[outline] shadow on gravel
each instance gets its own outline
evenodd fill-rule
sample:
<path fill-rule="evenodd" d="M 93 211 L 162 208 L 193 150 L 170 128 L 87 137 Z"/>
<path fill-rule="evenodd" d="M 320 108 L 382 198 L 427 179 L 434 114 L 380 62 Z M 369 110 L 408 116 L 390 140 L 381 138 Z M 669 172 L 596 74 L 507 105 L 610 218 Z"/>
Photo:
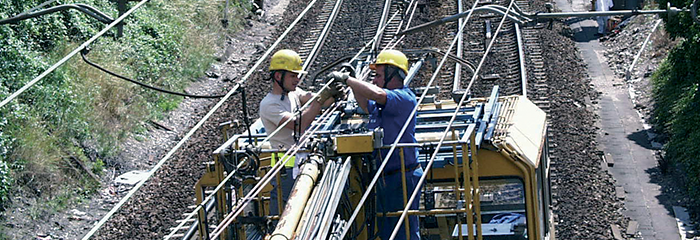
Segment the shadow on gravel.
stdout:
<path fill-rule="evenodd" d="M 579 31 L 575 32 L 574 37 L 575 41 L 578 42 L 589 42 L 595 40 L 599 38 L 599 36 L 596 36 L 597 30 L 597 26 L 582 26 Z M 584 19 L 582 20 L 586 20 L 588 19 Z"/>
<path fill-rule="evenodd" d="M 648 135 L 647 130 L 641 130 L 628 135 L 627 134 L 627 139 L 633 141 L 638 145 L 643 147 L 647 149 L 654 150 L 652 146 L 652 145 L 648 139 Z"/>
<path fill-rule="evenodd" d="M 682 190 L 677 185 L 673 179 L 673 177 L 664 175 L 658 166 L 657 167 L 646 169 L 645 172 L 649 175 L 650 179 L 650 183 L 657 184 L 660 188 L 660 194 L 656 196 L 657 199 L 667 212 L 669 216 L 675 216 L 672 206 L 677 205 L 684 205 L 684 201 L 685 197 Z"/>

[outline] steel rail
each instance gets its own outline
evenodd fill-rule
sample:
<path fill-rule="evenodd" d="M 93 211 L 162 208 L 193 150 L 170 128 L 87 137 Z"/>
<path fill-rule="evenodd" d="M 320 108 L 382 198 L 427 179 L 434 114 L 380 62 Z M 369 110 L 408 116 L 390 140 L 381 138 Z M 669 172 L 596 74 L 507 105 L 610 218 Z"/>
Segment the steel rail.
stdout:
<path fill-rule="evenodd" d="M 277 173 L 281 168 L 290 158 L 288 157 L 274 165 L 267 174 L 263 176 L 259 182 L 253 187 L 249 193 L 253 193 L 255 191 L 259 192 L 265 184 L 269 184 L 269 180 L 267 178 L 271 179 L 273 175 Z M 276 134 L 281 130 L 283 126 L 289 123 L 292 119 L 290 118 L 282 124 L 273 132 L 268 135 L 263 141 L 259 143 L 258 147 L 262 146 L 264 143 L 269 141 L 270 137 Z M 358 52 L 352 59 L 352 61 L 358 58 L 365 49 L 378 40 L 378 35 L 374 35 L 376 36 L 371 40 L 361 49 Z M 237 207 L 233 209 L 243 208 L 251 201 L 245 201 L 251 197 L 246 196 L 241 204 L 236 206 Z M 297 111 L 302 111 L 310 106 L 311 101 L 312 101 L 318 96 L 316 95 Z M 240 212 L 227 216 L 223 221 L 232 221 Z M 295 154 L 296 151 L 291 152 L 296 145 L 289 149 L 282 158 L 286 156 Z M 230 141 L 229 141 L 214 152 L 222 151 L 224 147 L 230 145 Z M 324 87 L 328 87 L 332 83 L 331 79 Z M 311 132 L 311 135 L 317 131 L 313 131 L 308 131 L 304 134 Z M 383 29 L 387 26 L 385 25 L 379 29 Z M 323 113 L 332 112 L 328 110 Z M 230 216 L 233 219 L 227 220 Z M 392 18 L 396 16 L 396 12 L 392 17 Z M 227 226 L 230 222 L 226 224 Z"/>
<path fill-rule="evenodd" d="M 527 97 L 527 70 L 525 66 L 525 60 L 524 45 L 522 36 L 519 24 L 513 24 L 515 25 L 515 29 L 518 47 L 518 52 L 520 64 L 522 95 L 526 97 Z"/>
<path fill-rule="evenodd" d="M 67 61 L 98 38 L 105 34 L 109 30 L 121 22 L 127 17 L 142 6 L 150 0 L 142 0 L 129 10 L 115 20 L 91 38 L 72 51 L 67 55 L 29 82 L 1 102 L 0 103 L 0 108 L 4 107 L 7 104 L 22 93 L 34 85 Z"/>
<path fill-rule="evenodd" d="M 408 6 L 405 10 L 404 14 L 402 14 L 402 18 L 399 21 L 399 23 L 396 32 L 394 35 L 399 32 L 400 32 L 405 22 L 407 26 L 409 25 L 413 17 L 413 13 L 414 13 L 417 6 L 418 1 L 416 0 L 411 0 L 408 4 Z M 409 18 L 405 20 L 404 21 L 404 16 Z M 398 10 L 401 8 L 399 7 L 396 9 Z"/>
<path fill-rule="evenodd" d="M 322 30 L 318 39 L 307 57 L 305 62 L 302 68 L 307 70 L 310 64 L 311 65 L 317 56 L 317 52 L 321 49 L 325 41 L 326 37 L 330 31 L 328 30 L 332 27 L 342 4 L 343 0 L 336 0 L 335 5 L 331 13 L 328 18 L 328 20 L 325 24 Z"/>
<path fill-rule="evenodd" d="M 375 35 L 376 37 L 377 35 L 379 40 L 373 43 L 372 42 L 372 46 L 371 51 L 376 50 L 378 50 L 381 44 L 381 38 L 384 33 L 386 27 L 391 20 L 387 20 L 388 14 L 390 13 L 391 5 L 392 0 L 385 0 L 384 9 L 383 9 L 379 24 L 377 33 Z"/>
<path fill-rule="evenodd" d="M 475 81 L 478 77 L 478 73 L 482 67 L 488 55 L 488 54 L 492 48 L 498 35 L 499 34 L 504 22 L 505 22 L 506 17 L 515 3 L 515 0 L 511 0 L 510 6 L 509 7 L 504 16 L 499 24 L 499 27 L 498 27 L 485 52 L 481 59 L 479 64 L 478 64 L 474 74 L 471 79 L 466 89 L 465 90 L 465 95 L 469 95 L 468 94 Z M 461 106 L 461 100 L 460 103 L 458 106 Z"/>
<path fill-rule="evenodd" d="M 365 46 L 359 50 L 356 54 L 350 61 L 351 62 L 358 58 L 368 47 L 373 46 L 374 43 L 380 41 L 380 36 L 382 35 L 376 34 L 375 33 L 375 37 L 365 44 Z M 393 18 L 397 16 L 399 12 L 397 10 L 387 22 L 389 22 L 394 19 Z M 384 31 L 388 24 L 385 24 L 381 26 L 380 27 L 378 31 Z"/>
<path fill-rule="evenodd" d="M 296 144 L 285 153 L 282 158 L 283 160 L 277 162 L 266 175 L 263 176 L 258 183 L 250 190 L 249 194 L 244 197 L 244 201 L 236 206 L 229 215 L 227 215 L 223 221 L 217 227 L 214 231 L 214 238 L 218 237 L 229 224 L 241 213 L 243 208 L 251 201 L 251 196 L 257 194 L 261 191 L 263 186 L 269 183 L 274 175 L 278 173 L 281 169 L 292 157 L 285 157 L 296 154 L 305 141 L 301 144 Z M 293 119 L 290 118 L 282 124 L 276 130 L 271 133 L 256 146 L 259 148 L 273 136 L 278 133 L 281 129 Z M 351 61 L 357 58 L 369 45 L 378 40 L 379 35 L 375 35 L 375 37 L 371 40 L 353 57 Z M 302 111 L 310 106 L 310 105 L 316 98 L 319 95 L 317 94 L 297 111 Z M 330 113 L 334 111 L 338 108 L 339 104 L 336 104 L 335 108 L 326 110 L 316 121 L 321 120 L 326 113 Z M 306 131 L 302 138 L 302 139 L 307 140 L 303 137 L 316 133 L 314 132 L 321 126 L 318 124 L 317 129 L 309 129 L 312 131 Z M 330 80 L 324 87 L 328 87 L 334 80 Z M 379 28 L 382 30 L 386 28 L 387 23 Z M 389 21 L 397 15 L 398 11 L 390 18 Z M 226 182 L 222 182 L 220 185 L 224 184 Z M 221 150 L 222 146 L 217 151 Z"/>
<path fill-rule="evenodd" d="M 176 233 L 180 229 L 200 210 L 202 209 L 207 202 L 212 200 L 225 184 L 219 184 L 201 203 L 197 205 L 195 209 L 190 213 L 189 213 L 185 219 L 172 230 L 170 234 L 165 237 L 166 240 L 172 238 Z M 243 161 L 237 165 L 236 169 L 222 180 L 222 182 L 227 182 L 234 176 L 236 171 L 241 167 L 242 167 L 245 162 Z"/>
<path fill-rule="evenodd" d="M 411 8 L 408 9 L 411 9 L 411 13 L 404 29 L 404 30 L 408 28 L 410 25 L 414 16 L 415 10 L 417 9 L 418 1 L 416 0 L 414 0 L 410 3 L 415 3 L 411 6 L 413 6 L 412 10 Z"/>
<path fill-rule="evenodd" d="M 259 180 L 258 184 L 254 186 L 246 197 L 244 197 L 244 202 L 234 208 L 233 214 L 229 214 L 215 230 L 214 237 L 217 237 L 223 230 L 226 227 L 239 215 L 243 208 L 250 202 L 250 198 L 248 195 L 255 195 L 259 193 L 264 185 L 268 184 L 271 180 L 273 175 L 277 174 L 281 169 L 291 158 L 291 157 L 284 158 L 285 156 L 294 155 L 299 149 L 306 142 L 304 137 L 315 133 L 318 128 L 320 128 L 320 124 L 317 124 L 316 129 L 310 129 L 310 131 L 306 131 L 302 137 L 305 140 L 300 144 L 294 144 L 285 154 L 282 158 L 284 159 L 275 164 L 271 170 Z M 370 41 L 353 57 L 351 61 L 357 58 L 366 47 L 378 40 L 379 35 L 375 35 L 375 37 Z M 338 104 L 332 109 L 327 110 L 315 121 L 320 121 L 323 117 L 325 115 L 335 111 L 340 105 Z M 280 131 L 283 127 L 292 120 L 292 117 L 279 126 L 271 135 L 273 135 Z M 301 107 L 299 111 L 307 108 L 310 104 L 318 95 L 311 98 L 305 105 Z M 269 136 L 259 143 L 258 148 L 262 146 L 263 143 L 269 141 L 270 137 Z M 329 87 L 333 80 L 330 80 L 324 87 Z M 389 22 L 397 15 L 398 11 L 390 18 Z M 379 28 L 383 30 L 388 24 L 388 23 Z"/>
<path fill-rule="evenodd" d="M 349 229 L 368 197 L 371 189 L 375 186 L 382 172 L 396 148 L 401 138 L 397 138 L 392 145 L 388 152 L 386 157 L 383 160 L 372 180 L 366 189 L 368 190 L 364 193 L 349 220 L 346 220 L 349 224 L 343 229 L 339 239 L 343 239 L 347 233 Z M 429 88 L 435 81 L 442 67 L 446 61 L 449 54 L 445 54 L 440 62 L 426 87 L 418 101 L 419 103 L 423 101 L 427 95 Z M 419 105 L 417 104 L 413 109 L 406 121 L 406 122 L 398 134 L 398 136 L 402 136 L 406 131 L 410 122 L 411 118 L 413 118 L 417 112 Z M 472 15 L 473 11 L 470 11 L 463 25 L 460 26 L 458 33 L 463 31 L 466 24 Z M 455 45 L 458 39 L 455 37 L 450 46 L 445 52 L 449 53 Z M 472 7 L 472 10 L 476 7 L 479 1 L 477 0 Z"/>
<path fill-rule="evenodd" d="M 309 5 L 285 31 L 278 38 L 259 59 L 256 63 L 233 88 L 191 129 L 148 173 L 145 178 L 138 183 L 135 187 L 130 190 L 125 197 L 121 199 L 119 203 L 112 208 L 83 238 L 83 240 L 89 239 L 110 217 L 140 188 L 146 183 L 150 178 L 188 139 L 224 104 L 248 79 L 277 46 L 308 11 L 310 7 L 316 0 L 313 0 Z M 149 0 L 143 0 L 134 7 L 121 16 L 107 27 L 112 27 L 121 21 L 139 7 Z M 82 45 L 71 53 L 73 55 L 84 48 L 107 30 L 107 28 L 90 40 Z M 63 61 L 67 60 L 68 56 Z"/>
<path fill-rule="evenodd" d="M 636 55 L 633 61 L 626 71 L 626 80 L 630 80 L 632 71 L 637 62 L 646 46 L 650 39 L 652 35 L 656 30 L 659 25 L 662 21 L 662 19 L 658 19 L 660 20 L 657 20 L 654 26 L 651 31 L 650 31 L 638 53 Z"/>
<path fill-rule="evenodd" d="M 455 63 L 455 75 L 454 73 L 452 92 L 457 92 L 461 86 L 461 73 L 462 67 L 461 69 L 460 63 Z M 463 32 L 461 32 L 457 34 L 458 39 L 457 42 L 456 58 L 462 58 L 463 56 L 463 47 L 464 49 L 463 42 Z M 457 10 L 458 12 L 462 12 L 463 6 L 463 2 L 462 0 L 458 0 L 457 3 Z M 459 26 L 463 23 L 463 19 L 460 18 L 458 21 Z M 474 69 L 472 66 L 472 71 L 473 73 Z"/>
<path fill-rule="evenodd" d="M 439 151 L 447 135 L 450 131 L 450 129 L 460 111 L 460 107 L 467 98 L 470 89 L 478 76 L 479 71 L 480 71 L 502 28 L 507 16 L 514 4 L 516 0 L 511 0 L 510 4 L 498 27 L 485 52 L 469 84 L 461 98 L 453 115 L 448 123 L 446 131 L 444 131 L 439 142 L 426 167 L 425 172 L 418 182 L 417 186 L 421 186 L 429 174 L 427 174 L 430 170 Z M 405 218 L 412 203 L 421 189 L 417 187 L 413 192 L 396 224 L 391 236 L 388 240 L 393 240 L 396 236 L 401 226 L 401 222 Z"/>

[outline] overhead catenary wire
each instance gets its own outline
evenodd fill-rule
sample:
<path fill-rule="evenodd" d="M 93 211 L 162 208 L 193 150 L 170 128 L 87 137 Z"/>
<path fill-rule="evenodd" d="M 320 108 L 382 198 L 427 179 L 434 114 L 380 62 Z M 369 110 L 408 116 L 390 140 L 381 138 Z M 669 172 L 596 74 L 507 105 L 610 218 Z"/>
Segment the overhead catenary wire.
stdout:
<path fill-rule="evenodd" d="M 135 187 L 131 189 L 127 195 L 120 200 L 91 230 L 90 232 L 83 237 L 83 240 L 89 239 L 106 222 L 139 188 L 143 186 L 158 169 L 192 136 L 223 104 L 225 102 L 236 92 L 239 87 L 245 83 L 248 79 L 277 46 L 287 35 L 306 13 L 312 4 L 310 3 L 309 5 L 285 31 L 278 38 L 259 59 L 256 63 L 232 89 L 195 125 L 147 174 Z M 135 10 L 136 7 L 134 7 L 119 18 L 113 23 L 109 25 L 112 26 L 119 22 L 125 17 Z M 85 43 L 80 47 L 74 51 L 75 53 L 85 47 L 95 39 Z M 144 0 L 136 6 L 140 6 L 149 0 Z M 316 0 L 311 1 L 315 2 Z"/>
<path fill-rule="evenodd" d="M 277 173 L 281 168 L 292 157 L 287 157 L 296 153 L 300 148 L 294 149 L 295 146 L 301 146 L 304 144 L 296 144 L 284 154 L 281 161 L 278 161 L 276 165 L 272 167 L 266 175 L 262 177 L 258 183 L 250 191 L 243 202 L 237 205 L 231 213 L 225 217 L 224 221 L 214 230 L 214 236 L 218 236 L 229 223 L 241 212 L 243 207 L 249 203 L 251 198 L 247 196 L 260 191 L 262 186 L 268 183 L 273 175 Z M 261 59 L 256 66 L 251 69 L 241 82 L 245 81 L 249 77 L 259 64 L 274 48 L 291 30 L 301 19 L 315 3 L 317 0 L 312 0 L 297 18 L 278 39 L 275 43 Z M 270 140 L 270 138 L 278 133 L 288 123 L 293 120 L 293 118 L 289 118 L 276 129 L 266 137 L 263 141 L 259 142 L 258 148 Z M 302 111 L 308 107 L 318 96 L 317 93 L 303 106 L 296 111 Z M 302 136 L 302 142 L 307 134 L 315 131 L 309 131 Z M 333 81 L 329 81 L 324 87 L 328 87 Z M 168 237 L 174 235 L 175 231 L 173 231 Z M 339 104 L 335 104 L 335 109 L 339 107 Z M 190 219 L 192 216 L 191 214 L 186 220 Z M 333 111 L 327 111 L 323 113 L 329 113 Z M 219 184 L 225 184 L 226 180 Z M 240 208 L 241 211 L 234 211 Z"/>
<path fill-rule="evenodd" d="M 252 196 L 257 195 L 262 190 L 262 186 L 266 185 L 272 180 L 272 176 L 276 175 L 292 157 L 288 157 L 297 153 L 306 142 L 310 139 L 309 136 L 317 129 L 321 127 L 321 124 L 316 124 L 314 129 L 305 132 L 300 138 L 300 142 L 296 144 L 285 153 L 282 160 L 278 161 L 269 171 L 265 176 L 259 180 L 258 184 L 256 184 L 244 198 L 243 202 L 234 208 L 235 211 L 230 212 L 220 224 L 214 230 L 210 238 L 217 238 L 224 231 L 227 226 L 231 224 L 238 215 L 243 212 L 244 208 L 253 198 Z M 337 103 L 334 103 L 334 107 L 329 110 L 324 112 L 325 113 L 313 122 L 319 122 L 331 116 L 330 113 L 338 109 L 341 105 Z"/>
<path fill-rule="evenodd" d="M 115 26 L 129 16 L 135 11 L 145 4 L 148 0 L 142 0 L 122 15 L 112 22 L 102 30 L 95 35 L 91 38 L 72 51 L 67 55 L 29 82 L 9 96 L 0 103 L 0 109 L 6 105 L 11 101 L 21 94 L 34 85 L 67 61 L 98 38 L 105 34 L 109 30 Z"/>
<path fill-rule="evenodd" d="M 511 0 L 510 4 L 497 29 L 494 36 L 491 40 L 479 64 L 472 77 L 468 86 L 465 90 L 465 94 L 463 94 L 446 128 L 441 137 L 439 142 L 430 158 L 426 167 L 425 172 L 429 172 L 439 151 L 439 150 L 443 143 L 460 110 L 460 108 L 469 95 L 468 92 L 478 76 L 478 74 L 482 67 L 499 34 L 508 14 L 515 3 L 515 1 Z M 400 228 L 401 223 L 406 216 L 411 205 L 415 199 L 418 193 L 422 189 L 416 188 L 413 192 L 402 212 L 401 216 L 400 216 L 389 240 L 393 240 L 396 236 Z M 424 182 L 428 174 L 423 174 L 417 184 L 419 186 Z M 473 148 L 472 151 L 476 151 Z"/>
<path fill-rule="evenodd" d="M 311 134 L 313 134 L 320 126 L 318 123 L 316 129 L 309 129 L 302 137 L 300 143 L 296 144 L 286 152 L 281 161 L 280 161 L 272 167 L 266 175 L 262 177 L 258 183 L 250 191 L 248 195 L 244 197 L 244 201 L 237 205 L 229 215 L 227 215 L 220 225 L 214 230 L 213 235 L 214 238 L 218 237 L 229 224 L 241 213 L 243 208 L 252 200 L 251 196 L 259 193 L 263 186 L 269 183 L 274 175 L 281 170 L 281 167 L 292 158 L 287 156 L 295 155 Z M 267 136 L 263 141 L 259 142 L 259 147 L 266 142 L 268 142 L 270 138 L 276 134 L 287 124 L 294 119 L 290 118 L 274 131 Z M 320 121 L 329 116 L 331 112 L 335 111 L 340 105 L 336 103 L 335 107 L 327 110 L 315 121 Z M 290 25 L 284 35 L 300 20 L 300 18 L 315 2 L 315 0 L 307 5 L 307 7 L 297 20 Z M 365 45 L 351 61 L 357 58 L 363 50 L 373 42 L 377 41 L 379 35 L 377 35 L 372 40 Z M 317 95 L 316 95 L 297 111 L 302 111 L 310 106 L 310 103 L 316 99 Z M 188 220 L 192 218 L 197 209 L 190 214 L 188 216 L 176 229 L 178 229 Z M 170 238 L 175 234 L 176 230 L 174 230 L 165 238 Z M 329 81 L 324 87 L 328 87 L 333 81 Z M 224 180 L 219 186 L 223 185 L 229 180 Z M 385 29 L 386 24 L 379 29 Z M 281 39 L 281 38 L 274 44 L 276 45 Z M 214 193 L 210 193 L 210 197 L 214 195 Z M 244 79 L 246 79 L 249 75 L 248 73 Z M 264 55 L 261 59 L 265 59 Z M 395 13 L 392 18 L 396 16 Z M 251 71 L 255 69 L 255 66 Z"/>
<path fill-rule="evenodd" d="M 294 145 L 283 155 L 281 160 L 276 163 L 258 182 L 243 199 L 245 200 L 233 208 L 233 211 L 227 215 L 220 225 L 214 230 L 213 237 L 218 237 L 229 224 L 241 213 L 243 208 L 252 200 L 252 196 L 258 194 L 262 189 L 262 187 L 270 182 L 273 176 L 279 172 L 284 164 L 292 158 L 287 156 L 295 155 L 296 153 L 306 141 L 305 137 L 315 133 L 320 125 L 313 129 L 307 130 L 301 138 L 300 142 Z M 269 141 L 271 137 L 278 133 L 286 125 L 294 119 L 289 118 L 263 140 L 259 143 L 258 147 Z M 350 61 L 355 60 L 366 48 L 379 39 L 379 35 L 375 35 L 375 37 L 367 43 L 365 45 Z M 315 122 L 323 119 L 325 115 L 334 111 L 340 106 L 336 104 L 335 108 L 327 109 Z M 316 99 L 317 95 L 310 100 L 296 111 L 302 111 L 308 107 L 312 101 Z M 327 82 L 324 88 L 330 86 L 334 80 Z M 379 31 L 383 31 L 387 26 L 389 24 L 384 24 Z M 397 15 L 398 11 L 390 18 L 389 22 Z M 225 182 L 219 183 L 224 184 Z"/>
<path fill-rule="evenodd" d="M 367 189 L 361 198 L 351 217 L 347 222 L 352 223 L 359 213 L 360 209 L 364 204 L 379 178 L 389 159 L 394 152 L 401 138 L 397 138 L 394 142 L 377 170 L 377 172 L 372 179 Z M 418 102 L 422 102 L 427 95 L 429 88 L 437 78 L 439 72 L 446 61 L 449 54 L 445 54 L 435 71 L 418 101 Z M 415 116 L 419 105 L 416 105 L 409 116 L 406 120 L 404 125 L 401 129 L 397 136 L 402 136 L 407 129 L 411 119 Z M 462 32 L 473 12 L 474 11 L 470 11 L 463 25 L 459 28 L 457 36 Z M 452 49 L 457 41 L 457 37 L 455 37 L 450 46 L 445 52 L 449 53 Z M 347 233 L 349 227 L 344 227 L 339 239 L 343 239 Z M 479 1 L 475 1 L 472 10 L 476 7 Z"/>

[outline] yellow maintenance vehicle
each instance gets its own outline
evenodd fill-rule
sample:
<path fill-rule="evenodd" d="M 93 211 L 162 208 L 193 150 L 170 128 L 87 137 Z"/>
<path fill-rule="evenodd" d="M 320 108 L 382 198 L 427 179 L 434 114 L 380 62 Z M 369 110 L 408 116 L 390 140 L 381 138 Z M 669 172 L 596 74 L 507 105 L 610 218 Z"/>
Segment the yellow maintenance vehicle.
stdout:
<path fill-rule="evenodd" d="M 420 103 L 415 114 L 417 144 L 382 145 L 382 129 L 366 129 L 368 117 L 361 112 L 351 99 L 343 101 L 323 113 L 299 139 L 299 143 L 291 149 L 283 150 L 272 148 L 266 138 L 275 132 L 264 128 L 260 120 L 253 122 L 245 133 L 226 137 L 227 141 L 213 152 L 213 160 L 196 186 L 197 200 L 200 205 L 199 218 L 192 227 L 191 235 L 197 234 L 204 239 L 375 239 L 377 235 L 377 218 L 405 215 L 419 215 L 421 235 L 423 239 L 554 239 L 553 217 L 550 208 L 551 197 L 547 140 L 547 115 L 524 96 L 498 96 L 498 87 L 494 87 L 491 95 L 486 98 L 471 98 L 460 106 L 453 100 Z M 377 213 L 372 182 L 380 177 L 372 154 L 378 148 L 393 148 L 398 150 L 405 147 L 419 148 L 419 162 L 424 170 L 425 179 L 420 188 L 421 193 L 419 210 Z M 271 181 L 278 181 L 288 161 L 298 161 L 300 176 L 296 180 L 291 194 L 281 215 L 269 215 Z M 403 196 L 405 205 L 412 194 L 405 191 L 405 181 Z M 222 124 L 225 135 L 230 124 Z M 204 199 L 207 192 L 216 197 Z"/>

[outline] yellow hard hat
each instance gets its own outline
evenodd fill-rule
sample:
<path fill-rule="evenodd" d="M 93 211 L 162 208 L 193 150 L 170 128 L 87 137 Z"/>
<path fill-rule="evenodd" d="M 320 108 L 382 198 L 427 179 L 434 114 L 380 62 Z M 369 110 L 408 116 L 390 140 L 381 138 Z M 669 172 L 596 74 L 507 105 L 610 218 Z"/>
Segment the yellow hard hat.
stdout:
<path fill-rule="evenodd" d="M 272 57 L 270 61 L 269 71 L 278 70 L 284 70 L 296 73 L 306 74 L 307 72 L 302 70 L 302 61 L 300 56 L 295 51 L 287 49 L 283 49 L 276 52 Z"/>
<path fill-rule="evenodd" d="M 401 69 L 406 73 L 408 72 L 408 60 L 406 56 L 401 52 L 397 50 L 384 50 L 379 53 L 374 64 L 370 64 L 370 69 L 376 69 L 376 65 L 386 64 L 395 66 Z"/>

